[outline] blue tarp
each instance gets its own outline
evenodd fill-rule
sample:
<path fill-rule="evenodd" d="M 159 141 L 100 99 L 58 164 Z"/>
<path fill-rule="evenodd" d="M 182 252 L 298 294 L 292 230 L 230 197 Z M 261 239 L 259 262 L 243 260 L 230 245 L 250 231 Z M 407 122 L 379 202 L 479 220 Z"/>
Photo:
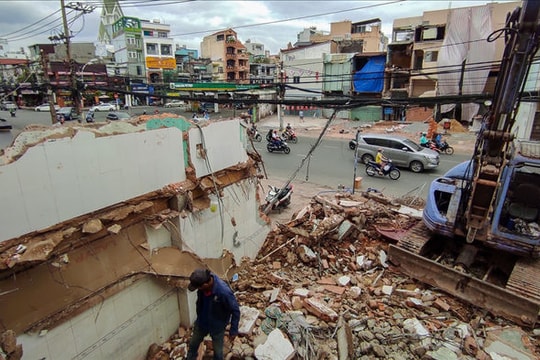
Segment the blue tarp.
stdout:
<path fill-rule="evenodd" d="M 383 88 L 384 76 L 384 72 L 386 60 L 385 56 L 377 56 L 369 58 L 369 59 L 363 68 L 356 72 L 353 77 L 354 92 L 371 92 L 378 93 L 382 92 Z"/>

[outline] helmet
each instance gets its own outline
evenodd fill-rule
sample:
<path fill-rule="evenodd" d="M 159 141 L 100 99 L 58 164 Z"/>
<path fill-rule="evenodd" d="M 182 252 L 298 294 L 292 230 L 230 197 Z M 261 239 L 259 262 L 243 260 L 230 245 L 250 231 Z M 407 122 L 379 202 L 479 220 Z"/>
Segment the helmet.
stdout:
<path fill-rule="evenodd" d="M 427 135 L 427 133 L 426 132 L 422 132 L 422 135 Z"/>
<path fill-rule="evenodd" d="M 382 148 L 378 148 L 378 152 L 382 152 L 384 150 Z"/>

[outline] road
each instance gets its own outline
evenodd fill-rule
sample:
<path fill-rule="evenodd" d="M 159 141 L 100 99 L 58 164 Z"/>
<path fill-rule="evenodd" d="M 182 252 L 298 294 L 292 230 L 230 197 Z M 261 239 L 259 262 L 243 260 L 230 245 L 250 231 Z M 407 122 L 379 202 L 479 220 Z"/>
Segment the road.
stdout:
<path fill-rule="evenodd" d="M 334 189 L 341 185 L 349 188 L 353 187 L 355 177 L 362 177 L 361 190 L 365 190 L 369 188 L 374 188 L 391 196 L 398 197 L 406 195 L 417 196 L 425 199 L 429 189 L 429 185 L 435 178 L 440 176 L 454 166 L 470 158 L 470 154 L 441 155 L 441 163 L 437 169 L 416 174 L 406 169 L 401 169 L 401 177 L 396 182 L 388 177 L 368 177 L 365 172 L 365 166 L 359 162 L 355 172 L 354 152 L 348 148 L 348 140 L 325 137 L 309 159 L 304 160 L 304 165 L 297 174 L 296 179 L 319 185 L 324 185 Z M 300 137 L 297 144 L 289 144 L 291 151 L 289 155 L 279 152 L 269 153 L 266 149 L 266 140 L 255 144 L 255 148 L 262 155 L 269 178 L 288 179 L 298 169 L 308 153 L 311 146 L 317 139 L 309 137 Z"/>
<path fill-rule="evenodd" d="M 266 140 L 256 144 L 256 148 L 263 157 L 269 178 L 287 179 L 294 173 L 304 160 L 304 165 L 297 174 L 295 179 L 315 185 L 322 185 L 335 189 L 342 185 L 349 188 L 353 187 L 355 177 L 362 177 L 361 189 L 374 188 L 392 196 L 401 196 L 408 193 L 425 198 L 431 181 L 445 172 L 450 168 L 471 157 L 467 154 L 441 155 L 441 163 L 438 169 L 418 174 L 402 168 L 400 180 L 395 181 L 385 177 L 368 177 L 365 173 L 365 168 L 363 164 L 358 164 L 355 174 L 354 152 L 348 148 L 348 140 L 325 137 L 309 159 L 305 158 L 311 146 L 317 139 L 312 137 L 300 137 L 298 144 L 289 144 L 292 152 L 288 155 L 281 153 L 269 153 L 266 149 Z M 13 125 L 13 131 L 0 132 L 0 150 L 10 145 L 13 139 L 26 125 L 35 124 L 50 125 L 51 121 L 49 113 L 24 110 L 18 110 L 15 118 L 11 118 L 7 111 L 0 112 L 0 117 L 5 119 Z M 128 111 L 133 115 L 139 115 L 145 112 L 149 114 L 155 111 L 156 107 L 134 107 Z M 167 109 L 159 107 L 160 112 L 166 111 L 190 117 L 190 112 L 184 112 L 177 108 Z M 107 112 L 96 112 L 94 121 L 104 121 L 106 116 Z M 223 112 L 219 115 L 225 117 L 233 115 Z"/>

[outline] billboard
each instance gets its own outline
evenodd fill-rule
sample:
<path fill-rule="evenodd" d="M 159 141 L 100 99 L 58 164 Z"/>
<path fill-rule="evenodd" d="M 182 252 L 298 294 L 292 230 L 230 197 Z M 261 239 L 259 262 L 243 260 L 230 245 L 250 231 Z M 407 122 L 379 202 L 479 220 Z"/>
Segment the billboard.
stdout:
<path fill-rule="evenodd" d="M 146 57 L 146 66 L 147 68 L 168 69 L 176 69 L 176 59 L 174 58 L 168 58 L 150 57 Z"/>

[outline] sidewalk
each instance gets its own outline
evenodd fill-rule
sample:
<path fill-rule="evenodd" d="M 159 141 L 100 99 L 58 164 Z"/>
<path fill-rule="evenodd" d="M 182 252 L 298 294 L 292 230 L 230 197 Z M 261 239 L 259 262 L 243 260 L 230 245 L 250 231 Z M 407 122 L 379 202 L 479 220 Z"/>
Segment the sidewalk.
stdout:
<path fill-rule="evenodd" d="M 284 115 L 282 118 L 282 124 L 283 130 L 289 122 L 293 129 L 297 130 L 321 130 L 327 123 L 328 119 L 318 117 L 304 117 L 303 121 L 296 115 Z M 277 115 L 273 115 L 263 119 L 256 124 L 259 129 L 280 129 L 280 122 Z M 354 122 L 344 119 L 334 119 L 331 124 L 331 126 L 351 127 L 354 126 Z"/>
<path fill-rule="evenodd" d="M 332 121 L 325 135 L 336 138 L 349 139 L 355 137 L 357 130 L 361 128 L 364 133 L 388 133 L 390 128 L 392 128 L 391 133 L 397 136 L 407 137 L 417 142 L 420 133 L 428 130 L 428 124 L 423 122 L 399 123 L 401 122 L 382 122 L 379 124 L 375 123 L 372 127 L 366 127 L 366 123 L 352 120 L 338 118 Z M 286 115 L 282 117 L 282 125 L 284 129 L 289 122 L 298 135 L 313 136 L 317 136 L 327 123 L 328 119 L 324 118 L 306 117 L 301 122 L 299 117 L 295 115 Z M 467 153 L 473 150 L 477 135 L 475 132 L 467 131 L 450 131 L 445 135 L 450 145 L 458 151 Z M 277 115 L 272 115 L 261 120 L 257 124 L 260 133 L 264 136 L 269 129 L 280 129 L 280 124 Z"/>

